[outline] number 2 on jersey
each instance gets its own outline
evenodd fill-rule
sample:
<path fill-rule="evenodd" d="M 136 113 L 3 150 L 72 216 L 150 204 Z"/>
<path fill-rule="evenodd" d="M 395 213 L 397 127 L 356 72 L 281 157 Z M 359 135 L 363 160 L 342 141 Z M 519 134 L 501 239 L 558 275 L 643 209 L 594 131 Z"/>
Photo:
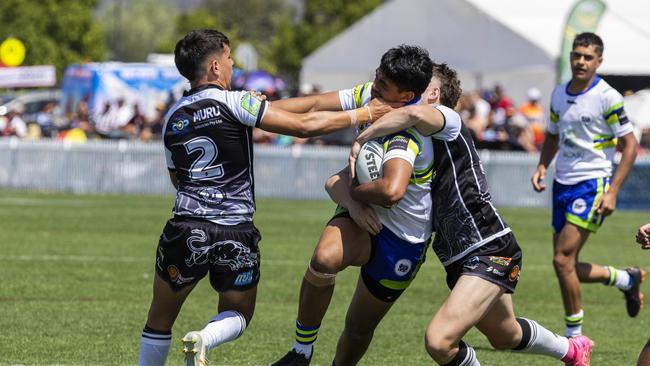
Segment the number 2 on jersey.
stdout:
<path fill-rule="evenodd" d="M 199 156 L 193 162 L 189 170 L 189 175 L 192 180 L 205 180 L 219 178 L 224 175 L 223 164 L 211 165 L 216 161 L 218 154 L 218 150 L 217 146 L 212 139 L 205 137 L 197 137 L 183 144 L 188 155 L 198 151 L 200 152 Z"/>

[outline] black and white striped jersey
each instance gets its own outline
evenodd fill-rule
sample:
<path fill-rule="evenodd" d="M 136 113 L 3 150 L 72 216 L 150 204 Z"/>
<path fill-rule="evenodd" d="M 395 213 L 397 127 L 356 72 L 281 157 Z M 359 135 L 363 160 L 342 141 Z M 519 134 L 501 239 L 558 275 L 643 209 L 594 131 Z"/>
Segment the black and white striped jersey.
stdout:
<path fill-rule="evenodd" d="M 451 141 L 445 141 L 433 138 L 435 160 L 434 165 L 434 176 L 432 184 L 432 191 L 433 225 L 435 233 L 435 238 L 432 246 L 443 265 L 447 266 L 465 257 L 471 252 L 494 239 L 504 235 L 511 231 L 492 204 L 484 171 L 469 131 L 463 123 L 460 133 L 457 138 Z"/>
<path fill-rule="evenodd" d="M 204 219 L 223 225 L 233 225 L 252 220 L 255 209 L 254 191 L 252 127 L 259 125 L 266 107 L 266 101 L 261 101 L 248 92 L 236 92 L 223 90 L 215 85 L 208 84 L 187 91 L 183 96 L 167 113 L 163 130 L 163 137 L 168 169 L 175 172 L 179 183 L 173 213 L 178 216 L 184 216 Z"/>

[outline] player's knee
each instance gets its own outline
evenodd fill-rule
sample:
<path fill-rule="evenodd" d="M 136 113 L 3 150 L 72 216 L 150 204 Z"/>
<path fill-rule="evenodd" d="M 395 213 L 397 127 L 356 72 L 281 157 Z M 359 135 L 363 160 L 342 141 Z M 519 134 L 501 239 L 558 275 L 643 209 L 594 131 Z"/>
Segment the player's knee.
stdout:
<path fill-rule="evenodd" d="M 314 286 L 319 287 L 331 286 L 335 284 L 336 272 L 331 273 L 327 272 L 322 272 L 315 269 L 313 263 L 313 259 L 312 259 L 304 276 L 305 280 Z M 323 267 L 317 266 L 318 269 Z"/>
<path fill-rule="evenodd" d="M 426 350 L 430 356 L 436 360 L 445 360 L 449 359 L 452 355 L 454 347 L 454 341 L 451 337 L 447 335 L 442 332 L 437 332 L 431 329 L 428 329 L 425 335 L 425 346 Z"/>
<path fill-rule="evenodd" d="M 325 246 L 319 246 L 316 250 L 310 262 L 310 266 L 317 272 L 324 273 L 335 274 L 341 270 L 340 266 L 342 261 L 341 255 L 339 251 L 331 249 Z"/>
<path fill-rule="evenodd" d="M 570 271 L 575 265 L 575 260 L 570 256 L 565 253 L 561 252 L 555 252 L 553 259 L 553 265 L 556 271 L 563 272 Z"/>

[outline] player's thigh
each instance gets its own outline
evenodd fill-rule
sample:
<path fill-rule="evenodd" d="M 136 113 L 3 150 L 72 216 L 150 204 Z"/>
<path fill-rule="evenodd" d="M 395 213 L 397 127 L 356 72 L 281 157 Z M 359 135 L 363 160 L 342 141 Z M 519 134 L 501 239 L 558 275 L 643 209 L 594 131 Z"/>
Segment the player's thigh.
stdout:
<path fill-rule="evenodd" d="M 371 244 L 370 235 L 365 231 L 357 226 L 352 219 L 344 217 L 338 217 L 330 221 L 323 231 L 314 252 L 311 263 L 315 270 L 323 272 L 337 272 L 351 265 L 360 266 L 367 262 L 371 253 Z"/>
<path fill-rule="evenodd" d="M 507 348 L 513 348 L 517 344 L 513 344 L 520 338 L 521 329 L 517 322 L 514 311 L 511 294 L 502 294 L 492 307 L 475 326 L 486 336 L 493 346 L 500 349 Z"/>
<path fill-rule="evenodd" d="M 361 277 L 359 276 L 356 289 L 349 306 L 346 318 L 346 329 L 351 332 L 366 334 L 373 332 L 376 327 L 390 309 L 394 303 L 380 300 L 369 291 Z"/>
<path fill-rule="evenodd" d="M 555 254 L 560 254 L 573 257 L 576 257 L 584 245 L 589 236 L 590 232 L 583 228 L 577 226 L 571 223 L 566 223 L 560 232 L 557 236 L 557 239 L 554 244 L 554 250 Z"/>
<path fill-rule="evenodd" d="M 505 291 L 505 289 L 492 282 L 486 280 L 477 276 L 469 275 L 462 275 L 456 283 L 449 296 L 435 315 L 429 324 L 427 331 L 427 337 L 434 335 L 445 339 L 454 343 L 461 339 L 466 332 L 480 321 L 489 311 L 499 298 Z"/>
<path fill-rule="evenodd" d="M 177 290 L 172 289 L 169 283 L 162 278 L 157 272 L 154 277 L 152 302 L 148 314 L 147 325 L 154 329 L 163 331 L 170 330 L 175 320 L 179 313 L 184 302 L 189 294 L 195 286 L 195 284 L 189 285 Z"/>

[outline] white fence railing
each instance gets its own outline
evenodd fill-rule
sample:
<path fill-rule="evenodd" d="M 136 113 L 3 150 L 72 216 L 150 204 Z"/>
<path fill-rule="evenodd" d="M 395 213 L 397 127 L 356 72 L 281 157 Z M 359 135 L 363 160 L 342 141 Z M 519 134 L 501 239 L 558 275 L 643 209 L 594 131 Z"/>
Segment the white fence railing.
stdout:
<path fill-rule="evenodd" d="M 13 139 L 0 139 L 0 187 L 83 193 L 168 194 L 173 193 L 164 160 L 162 145 L 157 143 L 145 143 L 122 141 L 101 141 L 79 144 L 51 141 L 25 141 Z M 347 148 L 330 147 L 296 146 L 285 148 L 258 144 L 255 148 L 255 166 L 256 196 L 296 199 L 327 199 L 323 186 L 326 179 L 347 164 Z M 534 193 L 528 181 L 538 161 L 537 156 L 524 153 L 481 151 L 481 157 L 495 204 L 504 206 L 537 207 L 550 205 L 550 189 L 541 194 Z M 631 208 L 650 208 L 650 197 L 645 193 L 650 181 L 650 159 L 640 159 L 619 196 L 619 206 Z"/>

